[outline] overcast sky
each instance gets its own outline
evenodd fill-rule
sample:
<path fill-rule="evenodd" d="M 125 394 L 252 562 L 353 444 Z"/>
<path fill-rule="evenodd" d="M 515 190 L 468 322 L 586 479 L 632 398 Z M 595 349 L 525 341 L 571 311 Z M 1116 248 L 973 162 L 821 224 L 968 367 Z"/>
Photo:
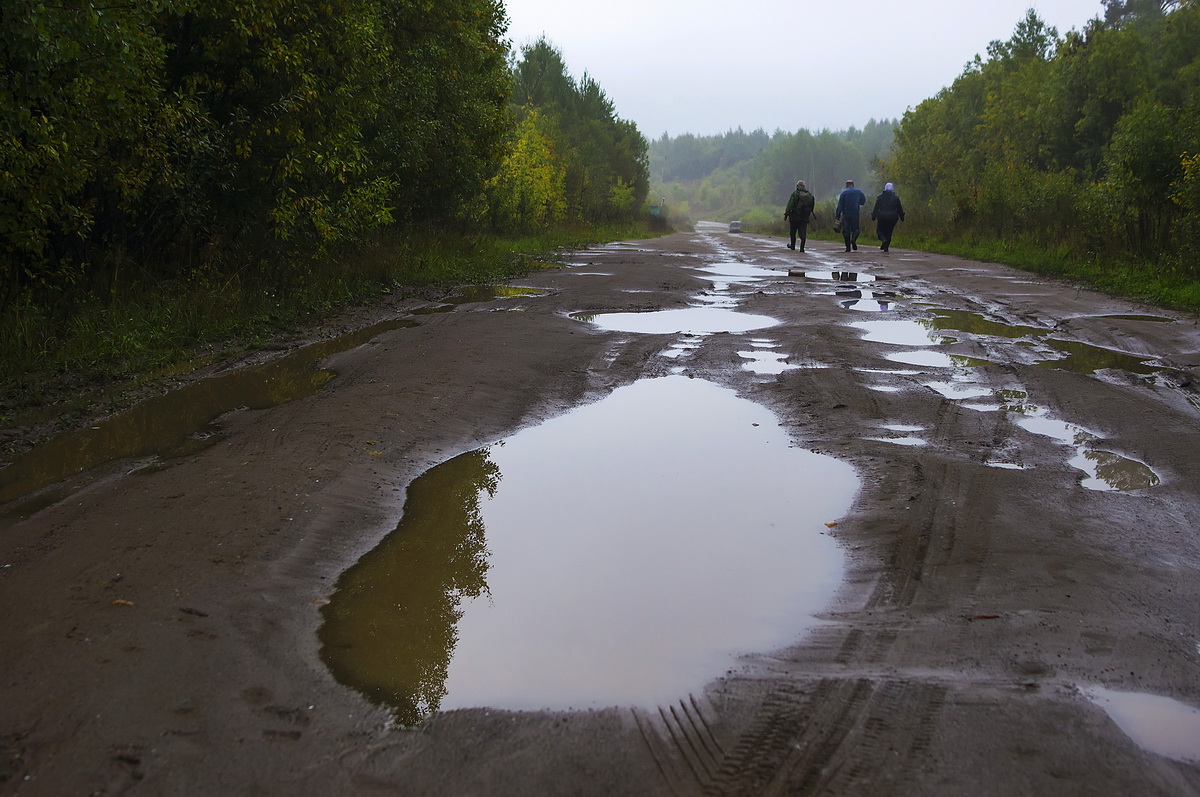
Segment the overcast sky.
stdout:
<path fill-rule="evenodd" d="M 510 21 L 508 38 L 517 49 L 544 34 L 562 53 L 574 78 L 589 72 L 615 104 L 618 116 L 635 122 L 647 138 L 688 133 L 711 135 L 734 129 L 786 130 L 860 127 L 871 119 L 894 119 L 952 82 L 976 54 L 984 55 L 990 40 L 1007 40 L 1030 7 L 1061 35 L 1104 13 L 1100 0 L 857 0 L 810 2 L 803 0 L 688 0 L 504 0 Z"/>

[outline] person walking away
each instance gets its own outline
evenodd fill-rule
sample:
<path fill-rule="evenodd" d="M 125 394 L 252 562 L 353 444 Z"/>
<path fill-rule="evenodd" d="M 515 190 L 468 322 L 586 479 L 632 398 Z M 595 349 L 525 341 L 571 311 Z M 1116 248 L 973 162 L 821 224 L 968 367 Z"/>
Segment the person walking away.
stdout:
<path fill-rule="evenodd" d="M 798 235 L 800 242 L 799 252 L 805 252 L 808 223 L 815 206 L 815 196 L 807 191 L 806 185 L 803 180 L 799 180 L 785 207 L 784 218 L 789 221 L 790 237 L 789 249 L 795 249 Z"/>
<path fill-rule="evenodd" d="M 866 196 L 862 191 L 854 186 L 854 180 L 847 180 L 845 189 L 840 193 L 835 213 L 835 220 L 841 219 L 846 252 L 857 251 L 857 242 L 860 232 L 860 207 L 866 204 Z"/>
<path fill-rule="evenodd" d="M 904 212 L 900 198 L 895 193 L 893 183 L 888 182 L 875 201 L 871 215 L 871 219 L 877 222 L 877 235 L 881 242 L 881 251 L 888 252 L 894 229 L 898 221 L 904 221 Z"/>

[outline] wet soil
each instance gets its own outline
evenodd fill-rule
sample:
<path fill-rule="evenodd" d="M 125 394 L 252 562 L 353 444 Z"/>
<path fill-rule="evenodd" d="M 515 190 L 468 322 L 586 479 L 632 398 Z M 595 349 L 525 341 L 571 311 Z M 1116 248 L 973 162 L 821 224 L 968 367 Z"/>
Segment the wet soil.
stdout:
<path fill-rule="evenodd" d="M 1200 765 L 1138 745 L 1090 694 L 1141 693 L 1200 707 L 1200 328 L 1196 320 L 997 266 L 914 252 L 811 244 L 801 255 L 778 240 L 712 229 L 573 253 L 570 267 L 542 271 L 517 283 L 550 292 L 531 296 L 501 295 L 427 314 L 415 300 L 358 314 L 355 324 L 413 319 L 319 363 L 335 376 L 286 404 L 226 411 L 203 429 L 203 444 L 177 451 L 123 454 L 0 505 L 0 794 L 1005 794 L 1200 794 Z M 846 553 L 848 577 L 816 627 L 791 648 L 746 653 L 722 676 L 666 705 L 546 712 L 458 708 L 408 728 L 333 677 L 321 660 L 317 629 L 338 577 L 397 526 L 408 485 L 430 468 L 644 379 L 679 373 L 714 382 L 772 410 L 796 445 L 852 464 L 863 484 L 849 512 L 830 531 Z M 707 302 L 780 322 L 741 333 L 610 331 L 574 316 L 686 309 Z M 1086 430 L 1103 450 L 1153 470 L 1154 486 L 1089 490 L 1076 447 L 1021 425 L 1032 414 Z M 843 271 L 876 277 L 870 288 L 895 294 L 887 309 L 867 315 L 842 306 Z M 883 319 L 931 321 L 929 344 L 871 339 L 851 324 Z M 788 368 L 747 368 L 746 351 L 767 348 Z M 771 270 L 765 277 L 698 270 L 731 261 Z"/>

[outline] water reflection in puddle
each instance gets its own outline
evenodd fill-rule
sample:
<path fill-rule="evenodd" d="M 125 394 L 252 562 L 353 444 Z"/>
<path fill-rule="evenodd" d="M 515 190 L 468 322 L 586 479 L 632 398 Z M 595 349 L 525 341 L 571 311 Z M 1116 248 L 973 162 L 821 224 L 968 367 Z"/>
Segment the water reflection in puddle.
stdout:
<path fill-rule="evenodd" d="M 1149 375 L 1163 368 L 1145 364 L 1149 361 L 1155 359 L 1152 355 L 1132 355 L 1076 341 L 1068 341 L 1054 339 L 1046 341 L 1047 345 L 1065 354 L 1064 357 L 1038 361 L 1034 364 L 1043 367 L 1083 374 L 1093 374 L 1097 371 L 1107 369 L 1117 369 L 1140 375 Z"/>
<path fill-rule="evenodd" d="M 938 308 L 930 311 L 934 317 L 918 321 L 933 330 L 951 330 L 967 332 L 972 334 L 1017 339 L 1024 337 L 1039 337 L 1049 334 L 1051 330 L 1029 326 L 1007 324 L 990 320 L 979 314 L 973 312 Z"/>
<path fill-rule="evenodd" d="M 737 352 L 738 356 L 748 361 L 742 365 L 744 369 L 760 375 L 777 375 L 789 370 L 797 368 L 797 365 L 786 363 L 787 355 L 779 352 L 759 349 L 759 350 Z"/>
<path fill-rule="evenodd" d="M 865 333 L 862 337 L 863 341 L 912 346 L 927 346 L 931 344 L 947 344 L 957 342 L 954 338 L 942 336 L 931 330 L 926 324 L 910 320 L 858 321 L 848 325 Z"/>
<path fill-rule="evenodd" d="M 915 447 L 927 446 L 927 442 L 923 439 L 910 436 L 891 436 L 889 437 L 868 437 L 863 439 L 876 442 L 884 442 L 899 445 Z"/>
<path fill-rule="evenodd" d="M 892 300 L 897 298 L 897 293 L 890 291 L 877 291 L 862 289 L 845 289 L 834 291 L 836 296 L 848 299 L 863 299 L 886 300 Z"/>
<path fill-rule="evenodd" d="M 889 353 L 883 357 L 888 360 L 913 365 L 944 368 L 961 367 L 976 367 L 991 364 L 985 360 L 959 355 L 949 355 L 939 352 L 928 350 L 914 350 Z"/>
<path fill-rule="evenodd" d="M 703 336 L 695 335 L 689 335 L 675 342 L 666 350 L 661 353 L 661 356 L 670 359 L 675 359 L 699 349 L 703 343 Z"/>
<path fill-rule="evenodd" d="M 869 283 L 876 281 L 876 276 L 864 273 L 841 271 L 824 272 L 820 271 L 806 271 L 794 269 L 789 271 L 789 276 L 802 276 L 807 279 L 843 282 Z"/>
<path fill-rule="evenodd" d="M 1115 315 L 1108 315 L 1098 316 L 1098 318 L 1120 320 L 1163 323 L 1172 323 L 1174 319 L 1167 317 L 1148 315 L 1126 314 L 1117 314 Z"/>
<path fill-rule="evenodd" d="M 1122 692 L 1093 686 L 1083 691 L 1086 696 L 1104 709 L 1125 734 L 1141 747 L 1153 753 L 1176 760 L 1200 764 L 1200 710 L 1178 701 L 1166 697 L 1143 693 Z"/>
<path fill-rule="evenodd" d="M 964 381 L 934 381 L 923 384 L 944 397 L 953 400 L 960 400 L 978 398 L 993 395 L 994 389 Z"/>
<path fill-rule="evenodd" d="M 553 292 L 549 290 L 527 287 L 503 285 L 477 285 L 465 287 L 454 294 L 439 300 L 438 304 L 413 310 L 413 315 L 426 315 L 450 312 L 462 304 L 487 302 L 497 299 L 544 296 Z"/>
<path fill-rule="evenodd" d="M 840 302 L 841 306 L 846 309 L 870 312 L 882 312 L 896 309 L 898 306 L 895 302 L 886 300 L 853 299 Z"/>
<path fill-rule="evenodd" d="M 333 372 L 316 368 L 319 362 L 332 355 L 365 343 L 384 332 L 416 325 L 411 321 L 388 321 L 330 340 L 304 347 L 273 362 L 206 378 L 145 401 L 93 427 L 71 433 L 29 451 L 0 472 L 0 503 L 12 500 L 59 479 L 116 459 L 154 455 L 173 456 L 189 454 L 210 444 L 211 435 L 197 435 L 220 416 L 237 408 L 263 409 L 313 395 L 335 376 Z"/>
<path fill-rule="evenodd" d="M 433 469 L 412 483 L 398 529 L 341 576 L 321 627 L 322 657 L 338 680 L 395 709 L 400 721 L 410 725 L 438 710 L 481 705 L 516 710 L 664 704 L 696 690 L 734 664 L 736 653 L 771 650 L 797 641 L 840 580 L 842 555 L 821 525 L 845 513 L 859 482 L 848 464 L 789 445 L 788 437 L 770 411 L 712 383 L 678 376 L 637 382 L 598 402 Z"/>
<path fill-rule="evenodd" d="M 578 320 L 594 324 L 604 330 L 650 334 L 743 332 L 775 326 L 781 322 L 767 316 L 741 313 L 731 309 L 716 307 L 694 307 L 681 309 L 639 312 L 594 313 L 575 313 L 570 316 Z"/>
<path fill-rule="evenodd" d="M 695 268 L 697 270 L 709 274 L 736 280 L 741 279 L 749 281 L 755 281 L 770 278 L 776 278 L 782 276 L 782 272 L 768 268 L 741 262 L 724 262 Z"/>
<path fill-rule="evenodd" d="M 1079 426 L 1048 417 L 1040 410 L 1036 414 L 1020 416 L 1015 420 L 1017 424 L 1028 431 L 1057 440 L 1076 449 L 1076 453 L 1069 461 L 1070 465 L 1086 474 L 1081 486 L 1089 489 L 1101 491 L 1129 491 L 1157 486 L 1161 480 L 1148 466 L 1143 463 L 1097 447 L 1102 441 L 1101 437 Z"/>

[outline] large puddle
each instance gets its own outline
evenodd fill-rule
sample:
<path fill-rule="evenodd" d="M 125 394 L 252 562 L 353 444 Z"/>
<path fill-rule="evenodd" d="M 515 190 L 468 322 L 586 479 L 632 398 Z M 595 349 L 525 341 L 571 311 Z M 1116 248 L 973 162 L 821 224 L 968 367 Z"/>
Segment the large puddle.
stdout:
<path fill-rule="evenodd" d="M 268 364 L 243 369 L 204 379 L 145 401 L 93 427 L 62 436 L 26 453 L 0 472 L 0 503 L 10 501 L 62 478 L 115 459 L 130 457 L 185 455 L 206 446 L 210 437 L 204 429 L 220 416 L 237 408 L 263 409 L 316 394 L 335 374 L 316 366 L 327 357 L 362 344 L 387 331 L 415 325 L 412 321 L 387 321 L 344 336 L 308 346 Z"/>
<path fill-rule="evenodd" d="M 842 578 L 842 554 L 823 526 L 846 512 L 859 483 L 849 464 L 793 446 L 772 412 L 710 382 L 674 376 L 637 382 L 598 402 L 436 467 L 412 482 L 399 526 L 340 578 L 319 632 L 324 660 L 337 679 L 394 710 L 399 722 L 412 725 L 436 711 L 472 706 L 519 710 L 665 704 L 685 696 L 734 666 L 740 653 L 770 651 L 799 641 Z"/>

